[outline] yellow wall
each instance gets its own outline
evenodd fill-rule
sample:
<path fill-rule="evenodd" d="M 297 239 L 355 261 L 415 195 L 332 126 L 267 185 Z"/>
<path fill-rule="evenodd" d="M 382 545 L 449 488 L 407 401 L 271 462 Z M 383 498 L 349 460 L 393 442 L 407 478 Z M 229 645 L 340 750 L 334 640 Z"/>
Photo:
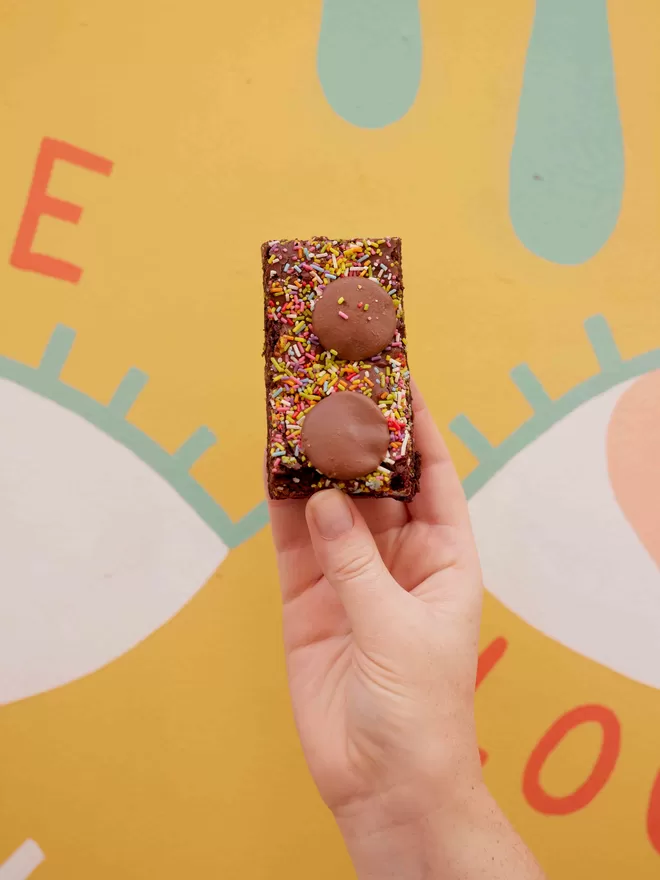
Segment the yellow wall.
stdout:
<path fill-rule="evenodd" d="M 627 162 L 624 201 L 618 228 L 604 250 L 582 266 L 559 266 L 535 257 L 517 240 L 508 218 L 508 167 L 533 6 L 531 0 L 421 4 L 425 48 L 422 84 L 415 106 L 399 123 L 376 131 L 346 124 L 325 101 L 314 70 L 320 4 L 295 0 L 287 3 L 129 0 L 4 0 L 0 6 L 0 291 L 0 355 L 35 365 L 57 323 L 75 328 L 78 337 L 61 379 L 100 401 L 108 401 L 124 372 L 135 365 L 151 376 L 129 419 L 172 452 L 202 423 L 216 432 L 220 442 L 195 465 L 192 475 L 237 520 L 261 501 L 262 387 L 259 243 L 277 235 L 392 233 L 404 237 L 409 335 L 414 370 L 441 427 L 463 411 L 497 444 L 530 415 L 528 406 L 507 378 L 512 366 L 527 360 L 553 397 L 563 393 L 597 369 L 581 324 L 595 312 L 605 315 L 626 358 L 653 349 L 659 338 L 660 57 L 656 47 L 660 10 L 651 0 L 611 4 L 610 17 Z M 0 708 L 0 864 L 28 838 L 37 841 L 46 858 L 35 874 L 45 880 L 222 877 L 334 880 L 352 875 L 342 844 L 307 775 L 290 717 L 279 633 L 278 590 L 269 535 L 264 531 L 232 552 L 210 581 L 172 621 L 110 665 L 67 686 Z M 478 714 L 488 782 L 553 879 L 657 877 L 660 861 L 646 834 L 647 801 L 660 765 L 658 693 L 561 647 L 490 598 L 486 602 L 483 643 L 505 636 L 509 650 L 478 691 Z M 550 818 L 531 809 L 520 790 L 524 765 L 543 732 L 563 713 L 584 702 L 611 706 L 622 723 L 621 755 L 610 782 L 587 808 L 571 815 Z M 85 207 L 80 225 L 42 219 L 35 246 L 85 269 L 78 285 L 15 268 L 9 262 L 41 142 L 48 135 L 113 161 L 109 178 L 58 162 L 49 191 Z M 556 795 L 573 790 L 588 774 L 599 748 L 598 728 L 584 728 L 566 740 L 544 769 L 545 787 Z M 464 446 L 448 436 L 462 476 L 476 463 Z"/>

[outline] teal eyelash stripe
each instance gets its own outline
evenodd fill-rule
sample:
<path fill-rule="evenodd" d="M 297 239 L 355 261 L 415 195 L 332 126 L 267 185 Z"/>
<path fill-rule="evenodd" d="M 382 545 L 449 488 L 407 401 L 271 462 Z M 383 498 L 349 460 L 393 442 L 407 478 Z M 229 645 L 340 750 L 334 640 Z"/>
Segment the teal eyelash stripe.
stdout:
<path fill-rule="evenodd" d="M 521 364 L 513 369 L 510 374 L 513 381 L 525 398 L 535 412 L 543 412 L 552 402 L 542 384 L 531 370 L 527 364 Z"/>
<path fill-rule="evenodd" d="M 108 409 L 112 411 L 117 418 L 124 419 L 142 391 L 148 382 L 148 378 L 147 374 L 135 368 L 131 368 L 122 380 L 108 406 Z"/>
<path fill-rule="evenodd" d="M 498 446 L 492 446 L 465 415 L 459 415 L 450 424 L 450 429 L 479 460 L 479 466 L 462 481 L 469 500 L 508 462 L 552 427 L 585 403 L 621 383 L 660 368 L 660 348 L 626 360 L 622 359 L 608 323 L 602 315 L 590 317 L 585 323 L 585 330 L 600 366 L 600 372 L 578 385 L 556 400 L 552 400 L 538 379 L 525 363 L 511 370 L 511 377 L 534 411 L 534 415 Z"/>
<path fill-rule="evenodd" d="M 603 373 L 615 372 L 621 367 L 622 359 L 610 328 L 605 319 L 600 316 L 596 316 L 587 320 L 585 324 L 585 330 Z"/>
<path fill-rule="evenodd" d="M 459 437 L 464 444 L 477 459 L 482 460 L 487 458 L 493 453 L 493 448 L 491 444 L 487 439 L 472 423 L 465 415 L 461 414 L 456 417 L 450 424 L 450 428 L 455 435 Z"/>
<path fill-rule="evenodd" d="M 229 548 L 235 548 L 259 532 L 268 522 L 267 504 L 263 501 L 237 522 L 232 521 L 225 511 L 190 474 L 189 470 L 202 454 L 215 444 L 216 436 L 206 427 L 200 427 L 172 456 L 125 417 L 148 381 L 146 373 L 134 368 L 128 371 L 108 405 L 104 405 L 60 380 L 60 374 L 73 345 L 76 333 L 71 329 L 58 324 L 37 368 L 30 367 L 0 355 L 0 378 L 5 378 L 75 413 L 130 450 L 164 479 L 186 501 Z M 553 402 L 539 380 L 525 363 L 511 370 L 512 379 L 534 411 L 534 415 L 498 446 L 493 446 L 465 415 L 459 415 L 450 424 L 450 429 L 479 460 L 478 466 L 463 482 L 467 497 L 471 498 L 509 461 L 553 426 L 586 402 L 623 382 L 660 368 L 660 348 L 627 360 L 622 359 L 608 324 L 603 316 L 595 316 L 585 321 L 585 330 L 599 364 L 601 371 Z"/>
<path fill-rule="evenodd" d="M 0 355 L 0 378 L 5 378 L 75 413 L 131 451 L 164 479 L 196 512 L 229 548 L 234 548 L 249 539 L 267 524 L 268 516 L 265 502 L 261 502 L 239 521 L 234 522 L 223 509 L 189 473 L 190 468 L 216 441 L 215 435 L 206 427 L 199 428 L 180 448 L 175 454 L 171 455 L 134 425 L 124 419 L 148 380 L 147 374 L 132 368 L 123 379 L 109 404 L 105 406 L 78 390 L 61 381 L 60 374 L 73 345 L 76 334 L 71 328 L 59 325 L 55 328 L 38 368 L 30 367 Z"/>
<path fill-rule="evenodd" d="M 61 371 L 69 355 L 75 340 L 76 333 L 70 328 L 58 325 L 52 335 L 42 356 L 39 368 L 40 373 L 45 381 L 49 378 L 55 382 L 59 381 Z"/>
<path fill-rule="evenodd" d="M 181 469 L 187 472 L 202 455 L 216 443 L 216 436 L 205 426 L 201 427 L 186 441 L 182 445 L 173 457 Z"/>

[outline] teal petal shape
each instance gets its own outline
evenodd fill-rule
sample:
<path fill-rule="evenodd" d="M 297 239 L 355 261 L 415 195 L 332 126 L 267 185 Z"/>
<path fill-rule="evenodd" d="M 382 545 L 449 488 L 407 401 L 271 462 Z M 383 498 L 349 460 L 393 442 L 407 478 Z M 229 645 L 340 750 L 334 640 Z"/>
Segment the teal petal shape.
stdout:
<path fill-rule="evenodd" d="M 613 232 L 620 212 L 624 182 L 624 155 L 608 21 L 606 0 L 537 0 L 536 14 L 528 53 L 511 164 L 510 193 L 510 210 L 513 226 L 522 243 L 536 255 L 558 264 L 573 265 L 585 262 L 600 250 Z"/>
<path fill-rule="evenodd" d="M 318 48 L 318 73 L 326 98 L 337 114 L 350 123 L 365 128 L 381 128 L 398 120 L 408 112 L 416 97 L 421 76 L 422 42 L 418 0 L 324 0 L 321 30 Z"/>

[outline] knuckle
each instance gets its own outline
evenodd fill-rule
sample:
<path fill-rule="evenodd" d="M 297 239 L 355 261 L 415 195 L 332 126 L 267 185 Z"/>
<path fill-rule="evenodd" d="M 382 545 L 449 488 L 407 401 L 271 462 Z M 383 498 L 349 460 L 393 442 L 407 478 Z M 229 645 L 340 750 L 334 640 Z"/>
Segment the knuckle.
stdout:
<path fill-rule="evenodd" d="M 373 577 L 377 571 L 375 550 L 371 548 L 361 548 L 349 553 L 342 558 L 338 560 L 335 566 L 335 574 L 338 579 L 344 582 L 349 582 Z"/>

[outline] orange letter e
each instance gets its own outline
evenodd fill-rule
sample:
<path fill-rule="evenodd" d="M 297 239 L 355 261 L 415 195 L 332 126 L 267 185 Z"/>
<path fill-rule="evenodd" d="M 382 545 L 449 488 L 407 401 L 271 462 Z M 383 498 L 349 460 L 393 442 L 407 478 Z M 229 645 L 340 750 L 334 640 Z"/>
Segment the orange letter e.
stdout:
<path fill-rule="evenodd" d="M 61 160 L 107 176 L 111 173 L 113 162 L 95 155 L 62 141 L 44 137 L 36 163 L 32 182 L 9 264 L 17 268 L 76 283 L 80 280 L 82 269 L 68 262 L 31 251 L 41 215 L 47 215 L 67 222 L 78 224 L 83 207 L 48 195 L 47 187 L 56 160 Z"/>

